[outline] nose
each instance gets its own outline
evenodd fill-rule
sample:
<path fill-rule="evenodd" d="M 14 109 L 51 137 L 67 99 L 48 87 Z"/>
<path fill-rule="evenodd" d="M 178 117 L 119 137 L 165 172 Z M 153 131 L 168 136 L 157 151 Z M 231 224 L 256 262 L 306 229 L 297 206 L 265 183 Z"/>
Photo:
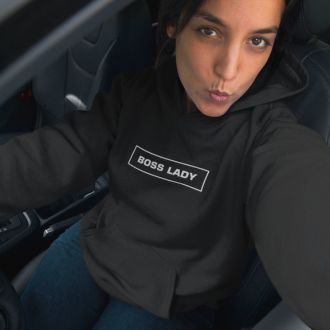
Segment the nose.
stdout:
<path fill-rule="evenodd" d="M 215 66 L 214 70 L 218 77 L 224 81 L 228 81 L 232 80 L 237 76 L 239 68 L 240 62 L 240 47 L 236 45 L 223 45 L 219 51 L 216 57 Z"/>

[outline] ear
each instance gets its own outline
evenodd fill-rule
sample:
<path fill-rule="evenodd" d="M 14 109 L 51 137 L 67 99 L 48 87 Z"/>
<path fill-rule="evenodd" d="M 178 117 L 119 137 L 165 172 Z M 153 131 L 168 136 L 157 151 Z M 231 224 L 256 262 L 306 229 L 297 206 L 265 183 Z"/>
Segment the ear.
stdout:
<path fill-rule="evenodd" d="M 167 34 L 169 38 L 175 38 L 176 29 L 175 28 L 172 24 L 168 24 L 166 30 Z"/>

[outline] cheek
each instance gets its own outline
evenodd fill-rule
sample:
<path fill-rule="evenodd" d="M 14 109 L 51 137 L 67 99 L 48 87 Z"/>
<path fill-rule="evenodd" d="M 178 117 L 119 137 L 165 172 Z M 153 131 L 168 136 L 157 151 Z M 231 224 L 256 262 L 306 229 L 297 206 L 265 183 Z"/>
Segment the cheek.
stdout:
<path fill-rule="evenodd" d="M 190 98 L 194 99 L 200 93 L 201 89 L 203 89 L 210 84 L 211 79 L 207 77 L 207 69 L 205 63 L 200 56 L 193 56 L 196 54 L 190 54 L 185 58 L 184 58 L 182 62 L 180 68 L 178 65 L 178 73 L 181 81 L 186 91 Z"/>
<path fill-rule="evenodd" d="M 241 77 L 244 81 L 245 85 L 249 85 L 248 88 L 252 84 L 258 75 L 264 67 L 268 61 L 270 55 L 270 51 L 266 54 L 260 55 L 258 57 L 254 56 L 248 56 L 242 66 L 244 72 Z"/>
<path fill-rule="evenodd" d="M 192 78 L 194 76 L 199 77 L 207 69 L 207 65 L 209 61 L 209 54 L 202 48 L 198 42 L 195 42 L 189 38 L 178 38 L 176 48 L 176 55 L 178 67 L 178 71 L 186 75 L 188 75 Z"/>

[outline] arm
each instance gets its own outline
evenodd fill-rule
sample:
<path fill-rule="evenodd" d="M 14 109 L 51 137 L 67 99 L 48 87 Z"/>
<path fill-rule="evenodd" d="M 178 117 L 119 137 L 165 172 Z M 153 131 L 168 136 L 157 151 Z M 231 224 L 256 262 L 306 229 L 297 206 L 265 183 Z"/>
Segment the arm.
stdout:
<path fill-rule="evenodd" d="M 258 139 L 257 145 L 253 148 L 251 156 L 251 168 L 248 187 L 246 210 L 247 223 L 259 255 L 272 282 L 285 302 L 289 305 L 306 324 L 316 330 L 328 330 L 330 322 L 330 151 L 320 136 L 313 131 L 296 123 L 293 118 L 288 117 L 283 119 L 270 121 L 263 133 Z"/>
<path fill-rule="evenodd" d="M 10 216 L 27 209 L 41 206 L 53 201 L 67 193 L 77 192 L 91 183 L 106 170 L 108 155 L 115 136 L 121 101 L 119 81 L 117 81 L 109 94 L 97 94 L 91 111 L 87 112 L 78 111 L 67 114 L 57 124 L 47 127 L 43 127 L 33 132 L 14 138 L 0 147 L 0 216 Z"/>

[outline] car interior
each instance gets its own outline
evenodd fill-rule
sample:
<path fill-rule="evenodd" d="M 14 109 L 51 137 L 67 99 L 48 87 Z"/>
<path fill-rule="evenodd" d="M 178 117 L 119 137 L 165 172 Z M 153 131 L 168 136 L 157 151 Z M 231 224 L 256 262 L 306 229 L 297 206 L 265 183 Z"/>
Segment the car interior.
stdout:
<path fill-rule="evenodd" d="M 110 90 L 113 77 L 120 72 L 139 70 L 154 63 L 156 54 L 156 43 L 158 0 L 82 0 L 69 3 L 61 0 L 44 2 L 36 0 L 32 2 L 10 1 L 0 3 L 0 37 L 3 42 L 4 50 L 0 64 L 0 144 L 5 143 L 14 137 L 56 122 L 66 113 L 72 111 L 89 111 L 96 93 Z M 79 220 L 109 192 L 107 173 L 103 173 L 93 185 L 74 195 L 68 195 L 40 208 L 27 210 L 9 219 L 0 219 L 0 329 L 25 329 L 19 297 L 50 244 L 67 228 Z M 309 88 L 288 100 L 289 105 L 305 125 L 319 133 L 330 146 L 330 2 L 326 0 L 304 0 L 304 9 L 294 31 L 294 41 L 290 49 L 303 65 L 309 76 Z M 251 252 L 249 264 L 240 287 L 234 295 L 223 301 L 219 311 L 228 330 L 301 330 L 310 329 L 282 300 L 271 283 L 255 250 Z M 52 14 L 53 20 L 45 19 Z"/>

